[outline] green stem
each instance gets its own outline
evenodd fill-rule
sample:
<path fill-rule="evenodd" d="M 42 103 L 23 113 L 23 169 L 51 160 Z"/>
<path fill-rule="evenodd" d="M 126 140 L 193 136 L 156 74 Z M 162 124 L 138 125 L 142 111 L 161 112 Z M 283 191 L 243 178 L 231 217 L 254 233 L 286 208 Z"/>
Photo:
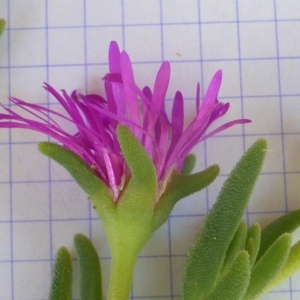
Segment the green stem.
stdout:
<path fill-rule="evenodd" d="M 120 247 L 117 252 L 112 253 L 112 260 L 110 281 L 108 293 L 108 300 L 127 300 L 129 299 L 133 276 L 135 265 L 137 259 L 138 253 L 134 253 L 137 252 L 125 247 Z"/>
<path fill-rule="evenodd" d="M 127 300 L 129 299 L 135 266 L 138 255 L 143 247 L 153 234 L 152 220 L 152 216 L 139 219 L 134 214 L 128 215 L 122 215 L 116 212 L 112 215 L 106 215 L 99 210 L 96 210 L 101 218 L 104 229 L 109 243 L 112 260 L 109 288 L 107 299 L 110 300 Z"/>

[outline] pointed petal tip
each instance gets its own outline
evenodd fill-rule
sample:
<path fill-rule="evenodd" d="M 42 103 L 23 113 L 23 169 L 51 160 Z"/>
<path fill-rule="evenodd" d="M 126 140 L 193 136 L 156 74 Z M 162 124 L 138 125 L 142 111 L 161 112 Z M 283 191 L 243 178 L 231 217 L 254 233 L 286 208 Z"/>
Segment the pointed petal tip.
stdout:
<path fill-rule="evenodd" d="M 215 73 L 214 77 L 215 79 L 222 80 L 222 72 L 223 74 L 222 70 L 219 70 Z"/>

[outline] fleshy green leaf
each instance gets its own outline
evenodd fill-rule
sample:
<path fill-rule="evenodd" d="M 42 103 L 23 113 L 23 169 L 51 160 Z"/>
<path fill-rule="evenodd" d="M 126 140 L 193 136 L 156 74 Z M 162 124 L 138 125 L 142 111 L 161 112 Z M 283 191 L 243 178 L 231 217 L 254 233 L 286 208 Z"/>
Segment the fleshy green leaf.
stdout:
<path fill-rule="evenodd" d="M 90 197 L 95 207 L 98 208 L 99 205 L 108 209 L 114 210 L 114 205 L 111 194 L 108 188 L 103 181 L 102 181 L 96 176 L 92 170 L 78 155 L 66 148 L 57 144 L 48 142 L 43 142 L 38 145 L 39 151 L 50 158 L 54 160 L 65 168 L 79 185 Z"/>
<path fill-rule="evenodd" d="M 79 259 L 81 277 L 80 280 L 80 300 L 102 300 L 102 289 L 101 270 L 99 258 L 96 250 L 90 240 L 85 236 L 81 234 L 76 234 L 74 238 L 74 242 L 75 246 Z"/>
<path fill-rule="evenodd" d="M 182 169 L 181 168 L 181 173 L 184 175 L 190 175 L 193 170 L 195 166 L 196 162 L 196 156 L 193 154 L 189 154 L 189 155 L 185 157 Z"/>
<path fill-rule="evenodd" d="M 291 234 L 284 234 L 276 240 L 272 246 L 271 246 L 254 266 L 251 273 L 251 277 L 249 285 L 244 300 L 249 300 L 256 299 L 265 292 L 268 286 L 273 280 L 277 275 L 285 264 L 287 260 L 290 251 L 291 245 Z"/>
<path fill-rule="evenodd" d="M 287 279 L 291 276 L 296 272 L 300 270 L 300 241 L 299 241 L 294 245 L 292 247 L 289 256 L 285 264 L 278 274 L 274 279 L 267 287 L 265 291 L 265 293 L 266 293 L 271 290 L 276 286 Z"/>
<path fill-rule="evenodd" d="M 3 33 L 5 29 L 6 23 L 7 22 L 3 19 L 0 19 L 0 38 Z"/>
<path fill-rule="evenodd" d="M 126 212 L 137 215 L 142 214 L 152 214 L 157 195 L 157 186 L 158 182 L 157 180 L 155 166 L 143 147 L 127 127 L 120 125 L 117 128 L 117 134 L 119 143 L 126 162 L 131 172 L 131 179 L 122 196 L 122 200 L 118 205 L 118 211 Z"/>
<path fill-rule="evenodd" d="M 260 249 L 257 257 L 257 261 L 267 250 L 278 238 L 280 236 L 285 233 L 291 233 L 297 229 L 300 225 L 300 209 L 298 209 L 280 217 L 262 229 L 261 236 L 261 238 Z"/>
<path fill-rule="evenodd" d="M 256 180 L 260 172 L 264 159 L 266 151 L 266 140 L 259 140 L 254 143 L 240 160 L 231 173 L 229 177 L 225 182 L 215 204 L 209 213 L 202 229 L 198 235 L 195 242 L 188 255 L 183 282 L 182 292 L 184 300 L 197 300 L 205 298 L 212 290 L 217 280 L 225 258 L 226 252 L 243 216 Z"/>
<path fill-rule="evenodd" d="M 50 293 L 49 300 L 71 300 L 72 296 L 72 266 L 71 257 L 68 251 L 64 246 L 57 251 L 56 258 L 54 268 L 54 273 Z"/>
<path fill-rule="evenodd" d="M 245 248 L 248 252 L 250 256 L 250 267 L 252 267 L 253 266 L 257 256 L 259 249 L 260 245 L 261 233 L 261 229 L 259 224 L 258 223 L 254 223 L 250 228 L 248 231 L 247 237 L 246 248 Z"/>
<path fill-rule="evenodd" d="M 249 255 L 244 249 L 237 254 L 232 264 L 224 275 L 217 283 L 216 287 L 212 291 L 204 300 L 241 300 L 246 291 L 249 283 L 250 277 Z"/>
<path fill-rule="evenodd" d="M 242 221 L 239 226 L 230 244 L 226 253 L 226 256 L 222 267 L 221 274 L 225 274 L 223 273 L 230 267 L 232 263 L 235 259 L 237 254 L 238 253 L 245 248 L 245 246 L 247 231 L 246 222 Z"/>
<path fill-rule="evenodd" d="M 184 175 L 176 171 L 173 171 L 165 190 L 155 207 L 154 222 L 154 226 L 155 230 L 165 223 L 176 203 L 180 200 L 190 195 L 203 189 L 213 182 L 219 173 L 219 168 L 217 165 L 213 165 L 205 170 L 200 172 L 189 175 Z"/>

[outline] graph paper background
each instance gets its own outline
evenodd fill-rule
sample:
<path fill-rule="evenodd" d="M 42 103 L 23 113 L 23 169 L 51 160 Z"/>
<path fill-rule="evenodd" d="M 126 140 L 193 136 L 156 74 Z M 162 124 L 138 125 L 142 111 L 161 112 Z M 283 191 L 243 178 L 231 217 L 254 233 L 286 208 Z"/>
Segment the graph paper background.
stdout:
<path fill-rule="evenodd" d="M 184 200 L 177 205 L 168 221 L 155 235 L 142 252 L 137 264 L 131 299 L 180 299 L 180 281 L 186 254 L 209 208 L 213 203 L 225 178 L 238 159 L 251 143 L 260 136 L 266 138 L 269 146 L 266 162 L 253 195 L 246 218 L 249 224 L 258 221 L 264 224 L 287 211 L 300 207 L 300 119 L 300 0 L 249 0 L 237 1 L 163 0 L 0 0 L 0 16 L 8 20 L 8 28 L 0 41 L 0 102 L 7 104 L 7 96 L 12 95 L 28 101 L 53 107 L 57 104 L 41 89 L 44 81 L 59 89 L 65 88 L 69 93 L 75 88 L 81 92 L 103 93 L 101 78 L 107 73 L 107 53 L 109 42 L 115 39 L 131 56 L 139 85 L 152 85 L 160 63 L 164 60 L 171 61 L 172 75 L 168 97 L 172 97 L 178 88 L 184 93 L 187 123 L 194 115 L 196 82 L 200 82 L 204 91 L 215 71 L 222 68 L 224 77 L 219 99 L 231 102 L 231 108 L 225 120 L 244 117 L 252 119 L 252 124 L 233 128 L 196 147 L 197 172 L 215 162 L 221 165 L 221 175 L 210 188 Z M 64 170 L 38 153 L 35 145 L 46 138 L 34 132 L 0 130 L 0 299 L 33 300 L 47 299 L 54 255 L 57 249 L 64 244 L 74 255 L 75 273 L 77 268 L 72 242 L 73 234 L 80 232 L 90 236 L 97 247 L 102 262 L 104 278 L 104 290 L 107 290 L 110 260 L 108 246 L 100 223 L 82 191 L 76 186 Z M 300 275 L 297 274 L 263 299 L 300 299 Z M 73 299 L 78 299 L 78 291 L 75 287 Z"/>

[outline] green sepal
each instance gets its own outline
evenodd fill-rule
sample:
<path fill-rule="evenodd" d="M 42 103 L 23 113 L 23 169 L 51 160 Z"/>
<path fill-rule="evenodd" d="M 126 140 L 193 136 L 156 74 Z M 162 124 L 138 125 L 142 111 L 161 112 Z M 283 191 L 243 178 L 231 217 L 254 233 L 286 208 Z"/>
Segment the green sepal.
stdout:
<path fill-rule="evenodd" d="M 257 255 L 259 251 L 260 246 L 261 234 L 261 229 L 260 224 L 256 223 L 254 223 L 250 228 L 248 231 L 247 237 L 246 246 L 245 250 L 247 250 L 250 256 L 250 267 L 252 268 L 256 260 Z"/>
<path fill-rule="evenodd" d="M 80 300 L 102 300 L 102 285 L 101 270 L 100 261 L 96 250 L 90 240 L 85 236 L 81 234 L 76 234 L 74 237 L 74 242 L 77 254 L 79 259 L 80 269 Z"/>
<path fill-rule="evenodd" d="M 185 157 L 182 169 L 181 168 L 181 172 L 183 175 L 187 175 L 191 174 L 195 166 L 196 162 L 196 156 L 193 154 L 189 154 L 189 155 Z"/>
<path fill-rule="evenodd" d="M 268 292 L 278 285 L 287 279 L 291 276 L 296 272 L 300 270 L 300 241 L 299 241 L 294 245 L 293 245 L 291 249 L 287 260 L 285 264 L 277 275 L 274 279 L 267 287 L 265 291 L 266 294 Z"/>
<path fill-rule="evenodd" d="M 200 172 L 189 175 L 184 175 L 176 171 L 173 171 L 170 177 L 167 185 L 164 191 L 155 207 L 154 220 L 154 230 L 158 229 L 161 225 L 165 223 L 176 203 L 183 198 L 188 196 L 203 189 L 213 182 L 219 173 L 219 166 L 213 165 L 205 170 Z"/>
<path fill-rule="evenodd" d="M 78 184 L 90 197 L 94 206 L 97 208 L 100 206 L 105 208 L 114 209 L 114 205 L 110 191 L 104 182 L 99 179 L 92 170 L 85 162 L 85 161 L 76 154 L 70 150 L 64 147 L 54 143 L 46 142 L 41 142 L 38 146 L 39 151 L 48 157 L 54 160 L 68 171 L 73 178 Z"/>
<path fill-rule="evenodd" d="M 219 197 L 208 215 L 202 228 L 197 237 L 194 245 L 188 254 L 184 276 L 182 290 L 183 300 L 198 300 L 206 297 L 212 290 L 217 280 L 225 258 L 226 252 L 243 216 L 256 180 L 260 172 L 264 159 L 266 151 L 266 141 L 261 139 L 257 141 L 253 144 L 239 161 L 222 187 Z"/>
<path fill-rule="evenodd" d="M 257 261 L 278 238 L 280 236 L 285 233 L 291 233 L 297 229 L 300 225 L 300 209 L 297 210 L 293 211 L 292 211 L 287 214 L 280 217 L 272 222 L 264 228 L 262 230 L 261 234 L 261 238 L 260 249 L 257 257 Z"/>
<path fill-rule="evenodd" d="M 242 250 L 244 250 L 245 246 L 247 231 L 247 227 L 245 221 L 242 221 L 239 226 L 230 244 L 226 253 L 226 255 L 221 271 L 221 276 L 230 267 L 232 263 L 235 259 L 237 254 L 238 253 Z"/>
<path fill-rule="evenodd" d="M 228 270 L 224 275 L 217 283 L 213 290 L 208 296 L 203 299 L 208 300 L 237 300 L 241 300 L 246 291 L 249 283 L 250 277 L 249 255 L 246 250 L 241 250 L 236 256 Z M 198 298 L 199 300 L 202 298 Z"/>
<path fill-rule="evenodd" d="M 3 19 L 0 19 L 0 38 L 3 33 L 5 29 L 6 23 L 7 22 Z"/>
<path fill-rule="evenodd" d="M 251 273 L 251 277 L 248 289 L 243 299 L 248 300 L 256 299 L 260 296 L 265 293 L 267 287 L 274 279 L 280 271 L 285 264 L 287 260 L 291 247 L 291 243 L 292 239 L 290 234 L 283 234 L 271 246 L 254 266 Z"/>
<path fill-rule="evenodd" d="M 131 172 L 131 177 L 129 182 L 122 195 L 122 199 L 118 205 L 118 212 L 121 214 L 131 214 L 137 216 L 143 217 L 147 214 L 152 216 L 154 207 L 157 197 L 157 189 L 158 182 L 155 167 L 152 161 L 143 147 L 129 129 L 122 125 L 117 126 L 117 137 L 125 160 Z"/>
<path fill-rule="evenodd" d="M 64 246 L 57 251 L 54 268 L 54 272 L 49 298 L 49 300 L 72 300 L 72 263 L 70 254 L 66 248 Z"/>

